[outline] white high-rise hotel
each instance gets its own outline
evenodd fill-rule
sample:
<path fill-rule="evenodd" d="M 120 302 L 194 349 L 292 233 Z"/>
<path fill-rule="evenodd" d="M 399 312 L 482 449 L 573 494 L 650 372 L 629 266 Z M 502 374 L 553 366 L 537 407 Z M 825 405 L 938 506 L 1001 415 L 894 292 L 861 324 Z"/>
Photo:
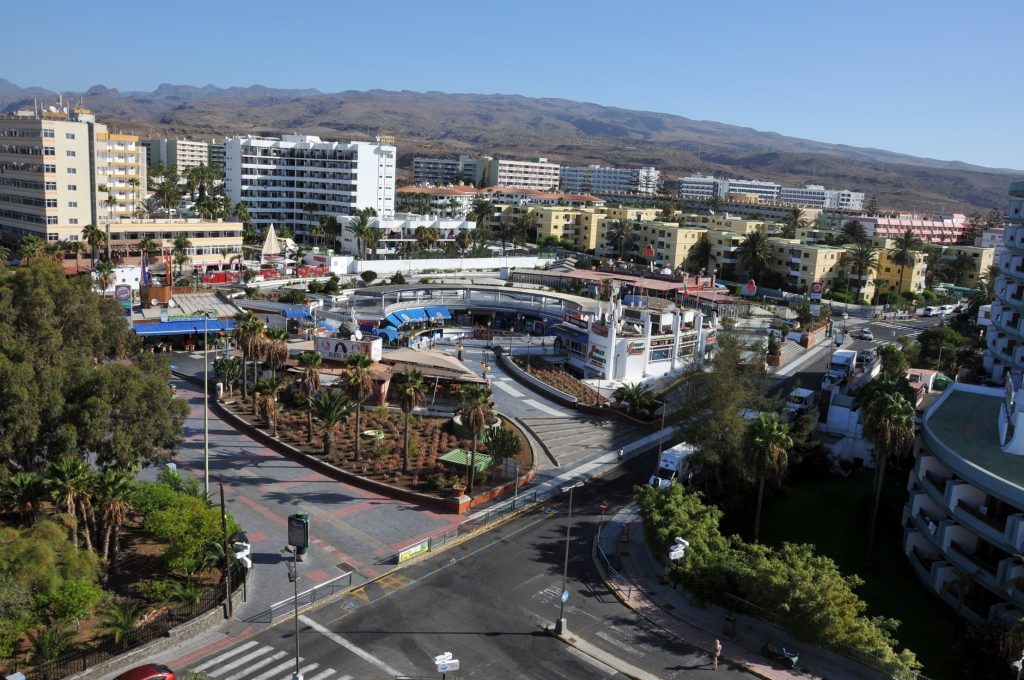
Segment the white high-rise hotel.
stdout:
<path fill-rule="evenodd" d="M 803 187 L 784 187 L 776 183 L 756 180 L 729 179 L 698 175 L 680 178 L 679 196 L 685 198 L 708 198 L 715 196 L 725 199 L 729 194 L 747 194 L 757 196 L 759 202 L 767 204 L 782 204 L 820 208 L 856 211 L 862 209 L 864 194 L 860 192 L 827 189 L 820 185 L 807 185 Z"/>
<path fill-rule="evenodd" d="M 653 195 L 657 193 L 659 178 L 659 172 L 655 167 L 625 168 L 604 167 L 597 165 L 586 166 L 562 166 L 560 170 L 561 191 L 576 193 L 613 194 L 638 194 Z"/>
<path fill-rule="evenodd" d="M 344 218 L 359 209 L 373 208 L 380 217 L 391 217 L 394 213 L 396 147 L 379 139 L 375 142 L 326 142 L 315 136 L 286 135 L 279 139 L 248 136 L 228 138 L 225 142 L 225 178 L 227 195 L 233 203 L 244 202 L 256 227 L 261 229 L 270 224 L 292 226 L 294 233 L 306 233 L 324 214 Z"/>

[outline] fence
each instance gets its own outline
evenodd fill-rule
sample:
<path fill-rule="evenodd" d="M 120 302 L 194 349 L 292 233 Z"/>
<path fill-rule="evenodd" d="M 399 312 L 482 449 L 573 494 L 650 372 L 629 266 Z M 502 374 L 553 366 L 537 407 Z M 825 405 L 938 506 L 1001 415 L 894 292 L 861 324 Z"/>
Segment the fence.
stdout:
<path fill-rule="evenodd" d="M 116 640 L 110 637 L 90 644 L 90 649 L 76 651 L 37 665 L 25 672 L 27 680 L 57 680 L 79 672 L 159 638 L 167 636 L 172 629 L 224 604 L 225 598 L 225 586 L 222 580 L 218 585 L 207 590 L 194 602 L 184 602 L 164 611 L 143 625 L 132 629 Z M 231 582 L 234 590 L 245 585 L 239 566 L 235 563 L 232 567 Z"/>
<path fill-rule="evenodd" d="M 323 599 L 328 598 L 339 592 L 351 590 L 353 573 L 349 571 L 301 593 L 271 605 L 269 609 L 269 618 L 272 623 L 292 612 L 297 607 L 301 609 Z"/>

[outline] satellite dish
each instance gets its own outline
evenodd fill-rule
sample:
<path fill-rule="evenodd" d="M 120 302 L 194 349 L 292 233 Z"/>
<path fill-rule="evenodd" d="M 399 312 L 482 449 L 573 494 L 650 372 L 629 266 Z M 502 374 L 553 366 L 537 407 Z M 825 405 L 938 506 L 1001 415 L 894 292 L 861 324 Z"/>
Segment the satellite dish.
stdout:
<path fill-rule="evenodd" d="M 631 325 L 635 332 L 639 333 L 642 332 L 641 326 L 639 324 L 633 323 Z"/>
<path fill-rule="evenodd" d="M 159 301 L 155 298 L 154 298 L 150 300 L 150 304 L 151 306 L 155 306 L 158 305 Z"/>
<path fill-rule="evenodd" d="M 353 339 L 358 341 L 363 339 L 363 334 L 361 330 L 357 330 L 353 335 Z"/>
<path fill-rule="evenodd" d="M 177 303 L 172 299 L 167 302 L 169 308 L 173 308 L 177 306 Z"/>

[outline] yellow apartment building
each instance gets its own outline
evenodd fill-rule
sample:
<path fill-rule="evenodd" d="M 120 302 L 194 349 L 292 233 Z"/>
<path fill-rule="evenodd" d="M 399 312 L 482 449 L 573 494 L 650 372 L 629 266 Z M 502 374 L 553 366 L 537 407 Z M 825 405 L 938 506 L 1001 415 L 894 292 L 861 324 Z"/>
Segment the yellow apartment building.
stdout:
<path fill-rule="evenodd" d="M 943 248 L 943 259 L 952 262 L 961 259 L 968 266 L 959 273 L 956 284 L 969 287 L 977 287 L 981 279 L 987 272 L 989 266 L 995 264 L 995 249 L 990 247 L 981 247 L 962 245 L 956 245 Z"/>
<path fill-rule="evenodd" d="M 773 252 L 773 259 L 770 266 L 770 270 L 786 277 L 789 285 L 802 290 L 807 290 L 813 281 L 822 281 L 828 288 L 835 279 L 848 275 L 842 264 L 846 252 L 846 248 L 814 244 L 805 244 L 796 239 L 785 239 L 774 237 L 768 239 Z"/>
<path fill-rule="evenodd" d="M 884 280 L 882 292 L 895 292 L 912 291 L 916 293 L 922 292 L 926 288 L 925 277 L 927 269 L 927 255 L 923 252 L 915 252 L 915 261 L 913 266 L 907 264 L 905 268 L 894 262 L 890 252 L 886 249 L 879 252 L 879 268 L 871 277 Z"/>
<path fill-rule="evenodd" d="M 192 265 L 199 267 L 226 269 L 232 264 L 232 256 L 242 253 L 242 223 L 237 221 L 210 220 L 195 218 L 171 218 L 167 219 L 131 218 L 117 220 L 109 223 L 112 255 L 116 262 L 132 263 L 140 260 L 142 256 L 137 244 L 148 238 L 155 242 L 160 251 L 151 257 L 158 258 L 162 254 L 171 254 L 176 239 L 183 234 L 192 243 L 184 252 Z"/>
<path fill-rule="evenodd" d="M 672 222 L 653 221 L 638 223 L 636 234 L 636 244 L 632 254 L 639 255 L 661 267 L 677 268 L 685 265 L 693 246 L 706 235 L 708 230 L 704 228 L 683 226 Z M 648 244 L 654 249 L 654 255 L 649 257 L 644 254 Z"/>
<path fill-rule="evenodd" d="M 583 252 L 597 248 L 599 233 L 599 225 L 606 217 L 604 208 L 575 208 L 560 206 L 533 207 L 530 211 L 535 216 L 538 241 L 551 237 L 558 239 L 565 239 L 571 242 L 575 250 Z"/>

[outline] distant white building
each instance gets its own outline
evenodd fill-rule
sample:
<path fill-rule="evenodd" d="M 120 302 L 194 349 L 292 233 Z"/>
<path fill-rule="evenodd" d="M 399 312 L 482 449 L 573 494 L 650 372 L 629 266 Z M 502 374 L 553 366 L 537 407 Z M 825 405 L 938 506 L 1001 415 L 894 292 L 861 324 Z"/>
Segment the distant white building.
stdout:
<path fill-rule="evenodd" d="M 290 226 L 295 234 L 306 234 L 325 215 L 344 217 L 359 209 L 373 208 L 380 217 L 387 218 L 394 215 L 396 147 L 389 142 L 326 142 L 315 136 L 285 135 L 280 139 L 249 136 L 228 138 L 225 142 L 225 181 L 227 194 L 233 203 L 242 202 L 248 209 L 254 225 L 261 229 L 269 224 Z"/>
<path fill-rule="evenodd" d="M 804 187 L 784 187 L 777 183 L 758 180 L 747 180 L 698 175 L 680 178 L 679 197 L 705 199 L 717 196 L 724 199 L 731 195 L 743 194 L 756 196 L 760 204 L 779 204 L 851 211 L 862 210 L 865 195 L 861 192 L 828 189 L 820 185 L 809 184 Z"/>
<path fill-rule="evenodd" d="M 548 191 L 559 186 L 560 176 L 560 165 L 548 162 L 546 158 L 539 158 L 529 161 L 494 158 L 486 155 L 475 158 L 462 155 L 459 160 L 460 168 L 460 179 L 480 187 L 496 186 L 522 188 Z"/>
<path fill-rule="evenodd" d="M 830 190 L 821 185 L 810 184 L 801 188 L 781 187 L 779 202 L 800 206 L 851 211 L 862 210 L 865 195 L 861 192 L 854 192 L 846 190 Z"/>
<path fill-rule="evenodd" d="M 408 254 L 418 247 L 427 247 L 437 252 L 444 251 L 454 244 L 460 232 L 475 230 L 475 222 L 459 218 L 448 218 L 398 213 L 389 218 L 371 218 L 369 227 L 379 229 L 382 235 L 375 248 L 373 244 L 366 246 L 367 257 L 401 254 Z M 357 253 L 357 241 L 351 229 L 343 229 L 340 239 L 343 250 L 352 253 Z M 437 240 L 428 246 L 421 244 L 417 230 L 421 227 L 436 230 Z"/>
<path fill-rule="evenodd" d="M 625 168 L 604 167 L 599 165 L 590 165 L 586 166 L 563 166 L 560 170 L 560 183 L 562 192 L 605 194 L 638 194 L 653 195 L 657 193 L 660 174 L 655 167 Z"/>
<path fill-rule="evenodd" d="M 428 185 L 440 187 L 457 183 L 460 177 L 460 164 L 458 159 L 426 158 L 413 158 L 413 169 L 414 183 L 418 185 Z"/>

